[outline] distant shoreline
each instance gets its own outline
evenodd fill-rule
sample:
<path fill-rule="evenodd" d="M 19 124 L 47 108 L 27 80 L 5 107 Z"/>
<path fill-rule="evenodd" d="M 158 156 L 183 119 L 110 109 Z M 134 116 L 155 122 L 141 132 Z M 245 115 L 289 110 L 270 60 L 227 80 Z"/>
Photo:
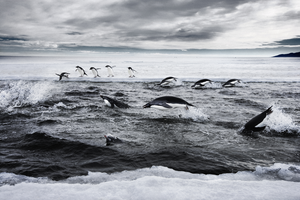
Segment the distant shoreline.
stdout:
<path fill-rule="evenodd" d="M 300 57 L 300 52 L 298 52 L 294 53 L 282 54 L 280 54 L 273 57 Z"/>

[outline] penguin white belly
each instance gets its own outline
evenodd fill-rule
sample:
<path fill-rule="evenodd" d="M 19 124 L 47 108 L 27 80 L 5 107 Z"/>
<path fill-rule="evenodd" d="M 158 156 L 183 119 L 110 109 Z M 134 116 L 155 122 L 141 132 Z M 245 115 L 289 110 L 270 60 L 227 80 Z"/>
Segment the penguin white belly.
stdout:
<path fill-rule="evenodd" d="M 78 70 L 81 76 L 85 75 L 84 74 L 83 70 L 79 69 Z"/>
<path fill-rule="evenodd" d="M 112 106 L 110 102 L 108 100 L 104 99 L 104 103 L 108 106 L 111 107 Z"/>
<path fill-rule="evenodd" d="M 184 108 L 188 106 L 184 104 L 182 104 L 170 103 L 166 103 L 173 108 Z"/>
<path fill-rule="evenodd" d="M 162 83 L 160 84 L 163 86 L 174 84 L 174 81 L 172 80 L 167 80 Z"/>
<path fill-rule="evenodd" d="M 113 71 L 111 68 L 107 68 L 109 76 L 114 76 Z"/>
<path fill-rule="evenodd" d="M 207 84 L 208 82 L 209 84 L 209 81 L 205 81 L 199 84 L 202 86 L 203 86 Z"/>
<path fill-rule="evenodd" d="M 171 108 L 167 108 L 162 106 L 156 105 L 152 105 L 151 108 L 153 108 L 161 110 L 166 110 Z"/>
<path fill-rule="evenodd" d="M 92 69 L 92 72 L 95 77 L 97 77 L 97 71 L 94 69 Z"/>
<path fill-rule="evenodd" d="M 133 74 L 132 70 L 128 70 L 129 76 L 132 77 L 133 77 Z"/>

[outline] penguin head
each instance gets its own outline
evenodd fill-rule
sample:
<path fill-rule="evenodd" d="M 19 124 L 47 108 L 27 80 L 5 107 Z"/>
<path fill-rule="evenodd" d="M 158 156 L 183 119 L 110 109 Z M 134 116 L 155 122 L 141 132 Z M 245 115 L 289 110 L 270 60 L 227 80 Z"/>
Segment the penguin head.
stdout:
<path fill-rule="evenodd" d="M 90 67 L 90 70 L 96 69 L 94 67 Z"/>
<path fill-rule="evenodd" d="M 149 108 L 153 105 L 149 103 L 148 103 L 144 105 L 143 108 Z"/>

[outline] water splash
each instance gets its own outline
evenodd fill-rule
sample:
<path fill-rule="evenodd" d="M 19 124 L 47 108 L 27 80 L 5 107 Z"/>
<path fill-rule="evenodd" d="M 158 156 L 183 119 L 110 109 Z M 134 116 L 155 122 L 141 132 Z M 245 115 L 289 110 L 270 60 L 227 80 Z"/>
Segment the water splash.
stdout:
<path fill-rule="evenodd" d="M 296 182 L 300 182 L 300 167 L 296 165 L 292 165 L 280 163 L 275 163 L 274 165 L 269 167 L 265 167 L 257 166 L 255 172 L 253 172 L 253 174 L 263 179 L 274 180 L 283 180 Z"/>
<path fill-rule="evenodd" d="M 198 121 L 202 122 L 205 121 L 209 119 L 209 116 L 202 111 L 202 109 L 193 107 L 189 107 L 189 109 L 188 110 L 182 109 L 180 109 L 180 116 L 181 118 L 192 119 L 193 121 L 200 122 Z"/>
<path fill-rule="evenodd" d="M 3 109 L 7 109 L 7 111 L 11 111 L 15 108 L 17 107 L 21 107 L 29 105 L 33 105 L 37 103 L 45 100 L 49 97 L 50 93 L 48 92 L 53 88 L 50 83 L 51 82 L 31 82 L 20 80 L 22 81 L 12 82 L 8 82 L 3 88 L 0 92 L 0 108 Z"/>
<path fill-rule="evenodd" d="M 269 132 L 276 134 L 281 133 L 279 134 L 283 134 L 283 136 L 295 135 L 300 135 L 300 127 L 295 124 L 292 118 L 281 110 L 278 106 L 275 105 L 272 107 L 273 113 L 268 116 L 264 122 L 267 126 L 266 131 Z"/>

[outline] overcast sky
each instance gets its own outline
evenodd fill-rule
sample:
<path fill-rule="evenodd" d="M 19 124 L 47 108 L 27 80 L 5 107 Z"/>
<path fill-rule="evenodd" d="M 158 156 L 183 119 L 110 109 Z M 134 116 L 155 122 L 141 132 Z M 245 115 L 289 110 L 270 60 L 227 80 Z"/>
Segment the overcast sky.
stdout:
<path fill-rule="evenodd" d="M 35 52 L 76 51 L 93 51 L 102 50 L 106 47 L 111 50 L 120 48 L 163 49 L 178 49 L 182 50 L 193 49 L 244 49 L 290 47 L 296 47 L 300 49 L 300 0 L 294 0 L 109 0 L 105 1 L 95 0 L 0 0 L 0 53 L 5 54 L 16 52 Z"/>

